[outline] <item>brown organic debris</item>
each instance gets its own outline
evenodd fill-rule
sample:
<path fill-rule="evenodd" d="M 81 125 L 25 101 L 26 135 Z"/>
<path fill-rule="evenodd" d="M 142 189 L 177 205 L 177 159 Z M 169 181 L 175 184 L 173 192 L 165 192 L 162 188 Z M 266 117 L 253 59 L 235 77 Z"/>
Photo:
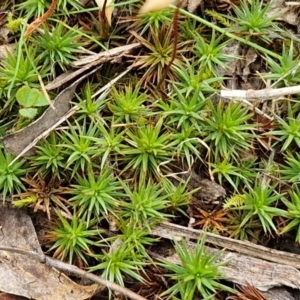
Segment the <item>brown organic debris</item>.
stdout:
<path fill-rule="evenodd" d="M 264 296 L 254 287 L 247 283 L 247 285 L 243 286 L 238 286 L 237 288 L 239 292 L 238 291 L 238 295 L 232 296 L 227 297 L 226 300 L 269 300 Z"/>
<path fill-rule="evenodd" d="M 82 286 L 69 279 L 65 274 L 49 266 L 42 262 L 32 259 L 28 253 L 38 256 L 44 256 L 39 244 L 32 222 L 29 216 L 22 210 L 11 208 L 6 205 L 0 204 L 0 222 L 1 226 L 0 237 L 0 290 L 4 292 L 26 297 L 30 299 L 45 300 L 83 300 L 92 296 L 97 289 L 97 285 L 86 286 Z M 7 250 L 10 249 L 23 249 L 18 253 Z"/>
<path fill-rule="evenodd" d="M 68 200 L 61 195 L 68 193 L 68 188 L 61 186 L 61 181 L 56 178 L 55 173 L 48 182 L 44 179 L 40 173 L 37 178 L 24 178 L 23 181 L 27 183 L 30 187 L 28 188 L 27 192 L 21 193 L 14 195 L 14 198 L 21 198 L 21 199 L 29 197 L 36 197 L 36 202 L 34 208 L 34 212 L 36 212 L 41 204 L 43 204 L 43 209 L 47 214 L 49 221 L 51 218 L 50 212 L 50 208 L 54 203 L 58 207 L 64 210 L 67 214 L 71 215 L 71 214 L 66 205 L 70 204 Z"/>
<path fill-rule="evenodd" d="M 193 223 L 193 227 L 198 227 L 198 226 L 203 230 L 207 230 L 217 232 L 226 230 L 225 224 L 229 222 L 228 218 L 226 217 L 227 213 L 227 212 L 222 209 L 209 211 L 201 208 L 201 207 L 194 206 L 192 209 L 192 217 L 196 219 L 195 223 Z"/>

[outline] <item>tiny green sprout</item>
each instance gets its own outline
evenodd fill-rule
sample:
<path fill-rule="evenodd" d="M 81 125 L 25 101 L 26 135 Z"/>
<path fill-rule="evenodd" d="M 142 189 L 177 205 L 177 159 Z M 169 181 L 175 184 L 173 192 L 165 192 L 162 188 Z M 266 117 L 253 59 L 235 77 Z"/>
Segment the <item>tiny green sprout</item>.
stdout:
<path fill-rule="evenodd" d="M 90 268 L 90 272 L 98 271 L 102 271 L 102 277 L 112 282 L 115 282 L 123 287 L 124 285 L 123 275 L 127 275 L 138 281 L 143 281 L 143 277 L 139 273 L 143 270 L 143 266 L 146 264 L 139 259 L 132 260 L 132 247 L 128 247 L 127 243 L 123 243 L 118 248 L 107 251 L 103 250 L 103 254 L 95 254 L 94 256 L 99 262 L 98 264 Z M 112 295 L 110 290 L 109 298 L 110 300 Z"/>
<path fill-rule="evenodd" d="M 25 160 L 19 160 L 11 165 L 14 158 L 10 153 L 0 150 L 0 193 L 2 196 L 3 201 L 5 201 L 6 196 L 14 194 L 15 192 L 19 193 L 23 190 L 25 190 L 24 186 L 20 179 L 23 176 L 30 170 L 25 165 Z"/>
<path fill-rule="evenodd" d="M 282 234 L 291 231 L 292 229 L 296 229 L 297 231 L 295 239 L 296 243 L 300 243 L 300 192 L 299 188 L 296 184 L 291 192 L 289 192 L 290 201 L 284 200 L 283 201 L 286 206 L 287 206 L 288 210 L 288 215 L 289 223 L 282 229 L 280 233 Z"/>
<path fill-rule="evenodd" d="M 17 5 L 18 10 L 19 10 L 25 13 L 27 18 L 30 18 L 34 16 L 39 17 L 43 15 L 47 10 L 50 6 L 51 0 L 24 0 L 22 1 L 18 1 L 21 3 Z M 70 11 L 77 11 L 81 9 L 82 9 L 82 5 L 80 1 L 81 0 L 58 0 L 57 3 L 57 10 L 66 15 L 70 15 Z"/>
<path fill-rule="evenodd" d="M 119 204 L 120 200 L 124 196 L 120 182 L 114 177 L 111 169 L 106 168 L 98 175 L 91 171 L 88 172 L 86 176 L 76 176 L 76 184 L 73 184 L 70 193 L 72 196 L 70 199 L 78 209 L 78 215 L 81 217 L 85 216 L 87 225 L 94 219 L 98 219 L 101 215 L 108 219 L 108 215 L 114 211 Z"/>
<path fill-rule="evenodd" d="M 143 181 L 147 178 L 154 177 L 158 178 L 161 176 L 160 167 L 163 169 L 162 163 L 169 161 L 172 161 L 174 154 L 176 144 L 171 133 L 167 132 L 164 128 L 163 123 L 164 121 L 162 117 L 156 124 L 141 126 L 137 126 L 137 127 L 127 131 L 127 135 L 124 139 L 126 143 L 121 149 L 120 153 L 123 157 L 121 159 L 124 166 L 123 172 L 128 171 L 133 173 Z"/>
<path fill-rule="evenodd" d="M 36 49 L 37 53 L 39 56 L 39 65 L 45 65 L 43 66 L 51 68 L 52 75 L 56 75 L 57 68 L 65 71 L 72 62 L 77 59 L 76 55 L 82 52 L 80 47 L 84 45 L 81 41 L 82 36 L 75 28 L 69 29 L 65 27 L 63 23 L 60 23 L 52 28 L 51 26 L 44 24 L 43 29 L 43 34 L 37 32 L 31 39 L 32 44 Z"/>
<path fill-rule="evenodd" d="M 101 233 L 101 229 L 96 228 L 97 220 L 93 220 L 88 224 L 74 213 L 72 220 L 70 221 L 65 218 L 60 211 L 57 210 L 56 213 L 58 218 L 57 218 L 55 223 L 44 237 L 45 242 L 54 243 L 50 249 L 50 250 L 54 250 L 54 257 L 63 261 L 67 261 L 70 264 L 74 262 L 79 265 L 88 265 L 87 257 L 94 255 L 93 254 L 91 247 L 100 246 L 101 244 L 101 239 L 99 239 Z"/>
<path fill-rule="evenodd" d="M 109 109 L 114 115 L 116 119 L 116 123 L 121 122 L 128 122 L 126 123 L 134 122 L 139 119 L 141 115 L 145 115 L 149 114 L 144 104 L 147 99 L 146 93 L 142 93 L 141 94 L 139 84 L 132 88 L 132 84 L 127 86 L 126 85 L 123 91 L 120 87 L 118 90 L 114 87 L 112 87 L 112 97 L 113 101 L 112 101 L 107 104 Z"/>
<path fill-rule="evenodd" d="M 48 105 L 49 103 L 45 95 L 37 89 L 33 88 L 31 88 L 28 86 L 23 86 L 18 90 L 16 94 L 16 98 L 18 102 L 23 108 L 20 109 L 19 112 L 21 116 L 31 119 L 35 117 L 38 111 L 36 107 L 39 107 Z"/>
<path fill-rule="evenodd" d="M 245 194 L 235 194 L 224 203 L 223 206 L 224 209 L 229 209 L 233 207 L 237 207 L 241 206 L 245 204 L 246 196 Z"/>
<path fill-rule="evenodd" d="M 289 101 L 288 104 L 287 111 L 287 115 L 284 119 L 279 116 L 276 116 L 277 119 L 280 126 L 279 126 L 278 130 L 270 131 L 270 132 L 266 134 L 272 136 L 278 136 L 280 140 L 276 142 L 276 144 L 280 143 L 282 144 L 281 149 L 282 152 L 286 150 L 290 147 L 292 150 L 296 145 L 299 149 L 300 147 L 300 113 L 294 111 Z"/>
<path fill-rule="evenodd" d="M 0 65 L 0 92 L 4 98 L 4 104 L 1 108 L 7 109 L 10 111 L 13 109 L 16 102 L 16 93 L 19 88 L 25 85 L 36 88 L 40 88 L 39 78 L 38 80 L 39 74 L 42 79 L 48 75 L 49 69 L 45 68 L 41 68 L 39 59 L 34 48 L 30 47 L 27 52 L 20 50 L 16 56 L 13 51 L 7 50 L 6 55 L 7 56 L 5 60 L 1 60 Z M 15 47 L 19 49 L 21 42 L 19 42 Z"/>
<path fill-rule="evenodd" d="M 167 9 L 163 10 L 157 10 L 153 11 L 140 15 L 135 23 L 135 25 L 136 31 L 140 33 L 140 35 L 143 35 L 148 32 L 151 28 L 156 32 L 158 33 L 161 29 L 161 27 L 163 24 L 168 26 L 172 23 L 172 19 L 174 12 L 172 9 Z"/>
<path fill-rule="evenodd" d="M 277 87 L 291 86 L 299 84 L 300 79 L 299 77 L 300 71 L 299 69 L 300 63 L 298 55 L 298 51 L 294 44 L 293 40 L 287 40 L 282 48 L 282 53 L 281 57 L 277 60 L 272 58 L 268 56 L 264 57 L 269 70 L 268 72 L 262 75 L 264 79 L 268 79 L 273 81 L 272 87 Z"/>
<path fill-rule="evenodd" d="M 253 220 L 258 218 L 265 233 L 271 233 L 273 232 L 278 233 L 278 231 L 273 220 L 274 217 L 287 217 L 287 212 L 284 210 L 277 207 L 276 203 L 283 198 L 284 194 L 280 194 L 275 191 L 276 186 L 271 186 L 269 183 L 263 186 L 257 181 L 251 189 L 249 186 L 249 191 L 244 193 L 244 202 L 241 206 L 237 206 L 230 208 L 233 210 L 239 210 L 245 212 L 245 217 L 239 227 L 242 227 L 249 222 L 252 222 Z M 227 205 L 228 208 L 228 202 Z"/>
<path fill-rule="evenodd" d="M 238 184 L 240 180 L 244 180 L 245 181 L 247 180 L 241 173 L 238 167 L 227 160 L 229 159 L 219 160 L 215 163 L 211 163 L 212 170 L 212 174 L 216 174 L 219 183 L 222 184 L 224 181 L 224 179 L 233 187 L 235 191 L 238 191 Z"/>
<path fill-rule="evenodd" d="M 253 148 L 253 140 L 255 136 L 252 132 L 256 127 L 256 125 L 249 122 L 253 114 L 245 108 L 239 103 L 230 102 L 228 105 L 221 100 L 216 107 L 213 102 L 209 100 L 208 104 L 211 110 L 210 114 L 204 120 L 203 125 L 204 140 L 214 152 L 215 157 L 222 159 L 226 159 L 230 160 L 232 158 L 236 160 L 239 154 Z"/>
<path fill-rule="evenodd" d="M 206 68 L 212 72 L 215 76 L 219 76 L 219 68 L 228 69 L 228 61 L 236 59 L 235 55 L 223 53 L 223 49 L 228 45 L 228 41 L 222 42 L 224 36 L 216 34 L 214 29 L 212 31 L 211 37 L 210 41 L 206 41 L 199 33 L 194 33 L 194 38 L 195 42 L 194 51 L 193 51 L 198 58 L 199 56 L 199 62 L 201 62 L 201 68 L 205 69 Z"/>
<path fill-rule="evenodd" d="M 166 275 L 176 282 L 175 284 L 165 291 L 163 292 L 161 296 L 168 296 L 168 299 L 182 299 L 186 300 L 199 299 L 215 299 L 214 297 L 218 290 L 221 290 L 233 292 L 231 288 L 219 282 L 219 280 L 225 279 L 221 273 L 222 269 L 227 262 L 228 261 L 218 262 L 221 251 L 214 254 L 209 253 L 205 245 L 205 236 L 199 240 L 196 246 L 192 251 L 184 239 L 181 244 L 175 241 L 175 248 L 176 252 L 182 264 L 178 265 L 169 261 L 162 260 L 161 266 L 172 272 Z M 180 294 L 180 298 L 176 297 Z"/>
<path fill-rule="evenodd" d="M 229 222 L 230 222 L 227 228 L 231 238 L 241 240 L 256 241 L 260 241 L 260 237 L 262 236 L 262 227 L 258 217 L 255 217 L 251 220 L 242 226 L 241 225 L 243 221 L 247 214 L 247 212 L 243 211 L 239 211 L 229 210 L 227 215 L 228 215 Z"/>
<path fill-rule="evenodd" d="M 20 27 L 21 25 L 25 20 L 25 18 L 21 18 L 13 19 L 13 15 L 10 11 L 10 13 L 8 13 L 7 18 L 8 23 L 6 24 L 6 28 L 8 28 L 11 33 L 16 33 L 20 31 Z"/>
<path fill-rule="evenodd" d="M 125 219 L 130 220 L 136 227 L 145 228 L 150 231 L 153 225 L 166 220 L 170 215 L 163 212 L 169 206 L 168 195 L 163 194 L 163 190 L 159 184 L 152 183 L 154 181 L 149 180 L 146 186 L 141 180 L 139 186 L 136 186 L 132 191 L 128 186 L 123 183 L 123 186 L 127 196 L 128 196 L 129 200 L 128 202 L 123 201 L 121 205 L 122 205 L 122 218 Z"/>
<path fill-rule="evenodd" d="M 59 143 L 57 133 L 52 132 L 49 136 L 35 147 L 36 149 L 35 154 L 30 161 L 32 166 L 37 169 L 37 173 L 41 173 L 45 177 L 52 174 L 56 174 L 56 176 L 60 181 L 65 174 L 66 168 L 65 161 L 66 163 L 66 157 L 60 147 L 57 147 L 58 143 Z"/>
<path fill-rule="evenodd" d="M 38 195 L 36 194 L 37 195 L 32 195 L 22 199 L 18 200 L 16 200 L 12 201 L 13 206 L 19 208 L 25 207 L 36 203 L 38 199 Z"/>
<path fill-rule="evenodd" d="M 271 11 L 272 7 L 271 1 L 267 1 L 267 4 L 263 4 L 266 2 L 259 0 L 245 0 L 241 1 L 239 6 L 235 5 L 233 8 L 236 17 L 232 17 L 228 16 L 229 19 L 239 25 L 235 28 L 232 28 L 233 31 L 246 33 L 250 36 L 247 37 L 257 37 L 261 40 L 267 43 L 271 41 L 269 36 L 269 32 L 276 33 L 280 32 L 280 29 L 276 23 L 276 18 L 280 15 L 278 14 L 270 16 L 269 13 Z"/>
<path fill-rule="evenodd" d="M 295 153 L 295 156 L 292 152 L 287 152 L 284 154 L 285 164 L 280 167 L 279 172 L 282 176 L 282 180 L 285 180 L 291 183 L 294 183 L 299 182 L 300 178 L 300 157 L 299 153 Z"/>
<path fill-rule="evenodd" d="M 230 28 L 234 27 L 234 23 L 231 22 L 222 15 L 216 11 L 207 9 L 206 8 L 205 13 L 208 15 L 212 17 L 216 20 L 223 25 L 228 28 Z"/>

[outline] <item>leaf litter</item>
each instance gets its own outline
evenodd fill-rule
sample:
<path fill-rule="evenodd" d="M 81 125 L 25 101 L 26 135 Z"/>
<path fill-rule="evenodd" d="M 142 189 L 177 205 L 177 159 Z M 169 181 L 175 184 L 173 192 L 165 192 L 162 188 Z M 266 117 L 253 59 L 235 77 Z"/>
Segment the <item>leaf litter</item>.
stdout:
<path fill-rule="evenodd" d="M 73 115 L 74 109 L 69 102 L 74 98 L 76 88 L 83 80 L 102 68 L 101 64 L 110 63 L 121 63 L 124 57 L 141 46 L 138 42 L 119 47 L 78 59 L 73 65 L 76 69 L 69 70 L 45 85 L 47 90 L 62 89 L 53 102 L 55 108 L 55 112 L 50 106 L 41 117 L 25 128 L 4 137 L 3 141 L 5 148 L 19 158 L 24 155 L 32 155 L 35 144 Z M 19 294 L 29 298 L 40 299 L 86 299 L 95 293 L 96 286 L 81 286 L 75 283 L 62 273 L 41 263 L 33 262 L 27 255 L 6 251 L 0 251 L 1 261 L 6 263 L 0 265 L 0 277 L 7 278 L 2 287 L 0 279 L 0 290 L 9 293 Z M 233 42 L 225 47 L 224 52 L 230 53 L 242 58 L 230 61 L 228 69 L 219 70 L 222 75 L 232 74 L 234 79 L 227 81 L 226 88 L 221 90 L 221 97 L 242 99 L 246 101 L 267 99 L 299 93 L 297 87 L 286 88 L 285 90 L 264 90 L 265 82 L 259 78 L 254 78 L 253 74 L 265 71 L 261 58 L 255 50 L 237 42 Z M 2 206 L 0 217 L 1 232 L 4 237 L 1 242 L 1 246 L 20 248 L 26 252 L 34 251 L 43 254 L 36 238 L 35 232 L 29 217 L 22 211 L 18 211 L 7 206 Z M 290 269 L 283 265 L 270 267 L 267 263 L 257 261 L 259 273 L 263 271 L 259 266 L 260 262 L 265 268 L 270 268 L 272 277 L 275 273 L 279 282 L 268 283 L 269 278 L 264 282 L 266 290 L 279 284 L 295 288 L 300 287 L 298 270 Z M 299 26 L 297 7 L 290 2 L 278 1 L 273 1 L 273 7 L 268 17 L 274 16 L 281 12 L 279 20 L 294 26 Z M 189 0 L 188 5 L 188 11 L 194 13 L 211 5 L 202 0 Z M 160 6 L 168 6 L 172 1 L 151 3 L 146 1 L 145 5 L 140 12 L 145 13 L 151 10 L 160 9 Z M 220 11 L 229 10 L 237 1 L 225 1 L 215 1 Z M 233 258 L 233 272 L 240 267 L 234 266 L 234 262 L 247 260 L 247 257 L 243 258 L 237 256 Z M 112 10 L 107 10 L 106 15 L 110 26 Z M 173 230 L 169 228 L 162 236 L 168 238 Z M 252 280 L 251 285 L 259 287 L 262 282 Z M 276 273 L 279 269 L 287 276 L 282 278 Z M 235 282 L 243 284 L 249 278 L 245 275 L 245 279 Z M 253 104 L 253 108 L 263 116 L 269 116 L 258 110 Z M 239 273 L 233 273 L 232 280 L 237 279 Z M 295 278 L 295 283 L 291 282 L 284 278 Z M 23 235 L 10 233 L 13 227 L 15 233 L 23 233 Z M 9 241 L 2 233 L 9 233 Z M 223 255 L 228 258 L 233 253 L 227 253 Z M 242 270 L 246 270 L 249 265 L 245 264 Z M 60 286 L 53 292 L 53 286 Z M 240 243 L 241 248 L 247 244 Z M 42 294 L 41 289 L 48 295 Z M 18 281 L 22 277 L 24 281 Z M 31 288 L 27 288 L 30 282 Z M 217 242 L 219 237 L 215 237 Z"/>

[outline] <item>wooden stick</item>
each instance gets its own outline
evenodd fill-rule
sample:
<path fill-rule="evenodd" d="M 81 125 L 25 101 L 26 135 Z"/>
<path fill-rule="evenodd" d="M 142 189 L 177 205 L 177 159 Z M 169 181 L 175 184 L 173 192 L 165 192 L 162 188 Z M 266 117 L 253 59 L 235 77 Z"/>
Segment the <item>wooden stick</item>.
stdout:
<path fill-rule="evenodd" d="M 84 277 L 92 281 L 100 284 L 114 291 L 122 294 L 131 299 L 136 300 L 147 300 L 147 299 L 135 293 L 130 290 L 115 283 L 95 275 L 87 272 L 75 266 L 52 258 L 34 251 L 24 250 L 19 248 L 2 246 L 0 244 L 0 251 L 4 251 L 16 253 L 24 255 L 47 265 L 48 266 L 58 269 L 58 270 L 70 273 L 75 276 L 80 277 Z"/>
<path fill-rule="evenodd" d="M 252 89 L 246 90 L 221 90 L 220 95 L 221 97 L 233 99 L 245 99 L 249 101 L 255 101 L 260 100 L 260 101 L 273 99 L 276 98 L 289 95 L 294 94 L 300 93 L 300 86 L 294 86 L 290 87 L 287 87 L 275 89 L 271 89 L 253 90 Z"/>
<path fill-rule="evenodd" d="M 206 242 L 213 244 L 217 246 L 256 258 L 259 258 L 264 260 L 273 262 L 284 265 L 290 266 L 295 268 L 300 269 L 300 255 L 295 254 L 277 250 L 254 244 L 248 241 L 241 241 L 226 237 L 210 233 L 207 233 L 202 230 L 198 230 L 189 228 L 171 223 L 166 222 L 162 222 L 151 230 L 151 234 L 162 237 L 170 239 L 174 239 L 188 238 L 197 240 L 205 234 L 206 238 Z"/>

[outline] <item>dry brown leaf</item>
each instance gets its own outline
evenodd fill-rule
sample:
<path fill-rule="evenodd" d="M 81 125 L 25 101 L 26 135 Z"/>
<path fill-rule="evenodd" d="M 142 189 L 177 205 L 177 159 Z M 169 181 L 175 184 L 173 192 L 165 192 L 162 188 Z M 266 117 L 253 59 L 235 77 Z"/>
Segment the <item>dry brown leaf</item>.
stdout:
<path fill-rule="evenodd" d="M 0 290 L 4 292 L 26 297 L 30 299 L 43 300 L 82 300 L 91 297 L 96 289 L 97 285 L 87 286 L 82 286 L 77 284 L 71 280 L 64 274 L 44 264 L 32 259 L 30 256 L 6 251 L 0 251 Z M 7 247 L 20 248 L 25 251 L 34 251 L 42 254 L 33 225 L 29 216 L 24 211 L 8 207 L 2 204 L 0 206 L 0 223 L 1 227 L 0 234 L 0 246 Z"/>

